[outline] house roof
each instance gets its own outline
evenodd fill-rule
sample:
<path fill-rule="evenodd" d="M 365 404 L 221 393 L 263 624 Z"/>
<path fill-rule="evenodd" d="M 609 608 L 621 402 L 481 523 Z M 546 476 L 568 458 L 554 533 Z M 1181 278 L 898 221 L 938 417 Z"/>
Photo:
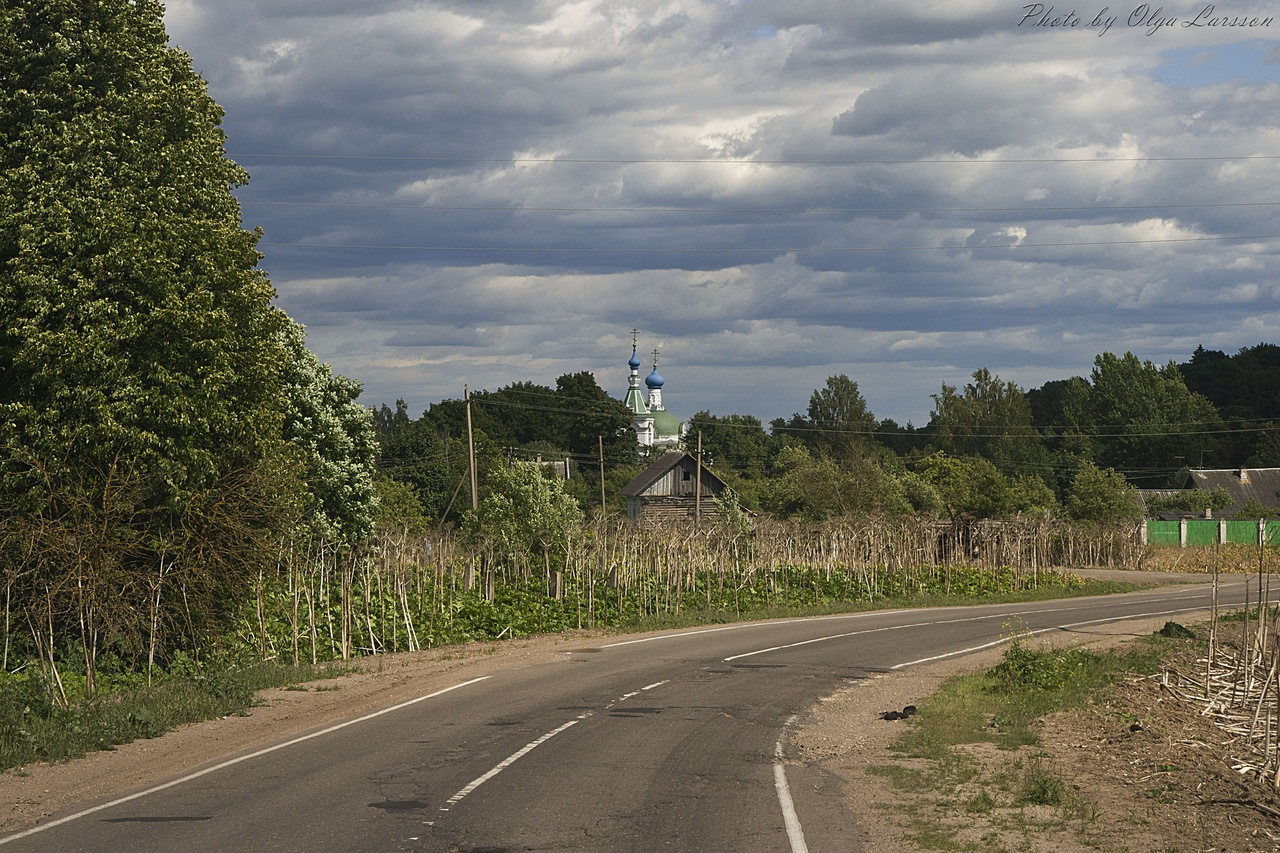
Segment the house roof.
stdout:
<path fill-rule="evenodd" d="M 1190 471 L 1193 486 L 1198 489 L 1209 490 L 1220 487 L 1225 489 L 1233 498 L 1233 505 L 1217 512 L 1223 518 L 1240 511 L 1252 498 L 1265 507 L 1280 507 L 1280 468 L 1253 468 L 1249 469 L 1194 469 Z"/>
<path fill-rule="evenodd" d="M 664 453 L 634 479 L 623 487 L 619 492 L 625 497 L 634 497 L 638 496 L 686 459 L 696 464 L 694 457 L 683 451 L 671 450 Z M 726 484 L 703 464 L 702 473 L 703 482 L 714 489 L 723 489 Z"/>

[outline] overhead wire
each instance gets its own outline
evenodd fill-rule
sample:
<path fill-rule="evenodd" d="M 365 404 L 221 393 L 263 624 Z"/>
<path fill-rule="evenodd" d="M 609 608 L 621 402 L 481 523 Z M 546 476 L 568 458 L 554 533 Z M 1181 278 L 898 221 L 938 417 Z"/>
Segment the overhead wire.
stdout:
<path fill-rule="evenodd" d="M 837 166 L 954 164 L 975 165 L 1077 163 L 1266 161 L 1280 160 L 1280 155 L 1252 154 L 1237 154 L 1166 156 L 1014 157 L 992 158 L 879 158 L 811 160 L 802 159 L 692 158 L 617 158 L 549 157 L 404 156 L 360 154 L 266 152 L 228 152 L 232 159 L 274 159 L 397 162 L 513 164 L 532 163 L 540 164 L 661 165 L 712 165 Z"/>

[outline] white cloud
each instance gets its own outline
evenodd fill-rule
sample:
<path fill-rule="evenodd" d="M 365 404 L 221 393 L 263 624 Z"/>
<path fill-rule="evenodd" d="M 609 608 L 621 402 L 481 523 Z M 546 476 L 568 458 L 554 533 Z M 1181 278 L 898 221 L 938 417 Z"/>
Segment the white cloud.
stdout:
<path fill-rule="evenodd" d="M 766 419 L 800 410 L 829 374 L 844 372 L 859 382 L 876 414 L 923 422 L 938 388 L 984 367 L 1028 385 L 1088 372 L 1095 353 L 1130 349 L 1157 362 L 1188 358 L 1198 343 L 1230 351 L 1278 336 L 1275 288 L 1280 212 L 1270 194 L 1280 175 L 1280 83 L 1203 78 L 1173 87 L 1156 75 L 1180 57 L 1258 38 L 1257 32 L 1144 32 L 1121 23 L 1105 34 L 1020 29 L 1020 5 L 987 0 L 936 4 L 799 0 L 784 4 L 655 0 L 531 3 L 298 0 L 174 0 L 166 22 L 227 111 L 228 149 L 254 176 L 240 194 L 247 224 L 264 226 L 266 261 L 284 308 L 309 327 L 309 342 L 335 369 L 364 380 L 370 404 L 404 397 L 416 408 L 471 387 L 493 387 L 587 369 L 621 395 L 632 326 L 663 347 L 668 402 L 679 411 L 751 412 Z"/>

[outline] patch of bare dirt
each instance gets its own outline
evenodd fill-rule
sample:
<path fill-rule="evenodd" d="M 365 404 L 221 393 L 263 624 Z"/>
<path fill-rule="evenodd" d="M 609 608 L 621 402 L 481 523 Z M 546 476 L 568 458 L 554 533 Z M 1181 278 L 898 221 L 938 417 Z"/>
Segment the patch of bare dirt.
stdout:
<path fill-rule="evenodd" d="M 1280 851 L 1280 798 L 1273 787 L 1232 770 L 1223 745 L 1228 737 L 1191 706 L 1161 687 L 1158 679 L 1134 679 L 1115 686 L 1085 708 L 1053 715 L 1044 722 L 1038 746 L 1002 751 L 989 744 L 966 745 L 948 764 L 912 758 L 891 749 L 907 722 L 881 719 L 881 713 L 917 703 L 950 677 L 995 665 L 1003 654 L 999 649 L 887 676 L 825 698 L 793 739 L 797 761 L 818 763 L 844 781 L 847 801 L 868 853 L 898 853 L 934 849 L 989 851 L 1174 853 L 1178 851 Z M 1160 629 L 1163 619 L 1124 625 L 1124 634 L 1105 627 L 1084 642 L 1103 647 Z M 1029 784 L 1043 783 L 1049 805 L 1022 803 Z M 1081 638 L 1060 636 L 1046 642 L 1079 643 Z"/>

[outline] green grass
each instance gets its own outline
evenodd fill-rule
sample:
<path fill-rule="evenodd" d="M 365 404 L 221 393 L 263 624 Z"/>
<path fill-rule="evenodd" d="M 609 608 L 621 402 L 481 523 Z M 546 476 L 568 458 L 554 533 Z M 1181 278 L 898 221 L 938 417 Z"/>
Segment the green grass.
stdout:
<path fill-rule="evenodd" d="M 953 815 L 958 811 L 999 828 L 1024 834 L 1060 827 L 1077 827 L 1084 837 L 1099 815 L 1095 804 L 1087 800 L 1044 756 L 1013 751 L 1005 767 L 983 771 L 962 745 L 986 742 L 1010 751 L 1037 744 L 1038 721 L 1051 712 L 1089 703 L 1097 690 L 1131 673 L 1155 673 L 1173 648 L 1197 643 L 1190 631 L 1167 628 L 1113 650 L 1034 648 L 1015 627 L 1002 660 L 986 671 L 949 680 L 935 694 L 918 702 L 919 710 L 893 748 L 918 761 L 908 768 L 890 764 L 870 768 L 899 790 L 920 795 L 913 816 L 905 826 L 908 838 L 921 848 L 935 850 L 971 849 L 958 841 Z M 1167 792 L 1152 788 L 1147 795 L 1157 799 Z"/>
<path fill-rule="evenodd" d="M 205 667 L 191 675 L 171 678 L 151 687 L 134 687 L 62 707 L 37 672 L 0 675 L 0 771 L 32 763 L 62 761 L 139 739 L 155 737 L 183 724 L 243 713 L 255 704 L 255 694 L 260 690 L 334 677 L 345 670 L 340 666 L 298 667 L 270 664 L 243 667 Z"/>
<path fill-rule="evenodd" d="M 1037 743 L 1036 721 L 1047 713 L 1084 703 L 1098 689 L 1127 673 L 1157 671 L 1166 644 L 1186 641 L 1155 636 L 1128 644 L 1120 651 L 1094 651 L 1086 649 L 1037 649 L 1015 636 L 1000 663 L 987 671 L 950 680 L 935 694 L 922 702 L 912 725 L 897 746 L 910 754 L 937 760 L 946 757 L 955 745 L 988 741 L 1005 750 Z"/>

